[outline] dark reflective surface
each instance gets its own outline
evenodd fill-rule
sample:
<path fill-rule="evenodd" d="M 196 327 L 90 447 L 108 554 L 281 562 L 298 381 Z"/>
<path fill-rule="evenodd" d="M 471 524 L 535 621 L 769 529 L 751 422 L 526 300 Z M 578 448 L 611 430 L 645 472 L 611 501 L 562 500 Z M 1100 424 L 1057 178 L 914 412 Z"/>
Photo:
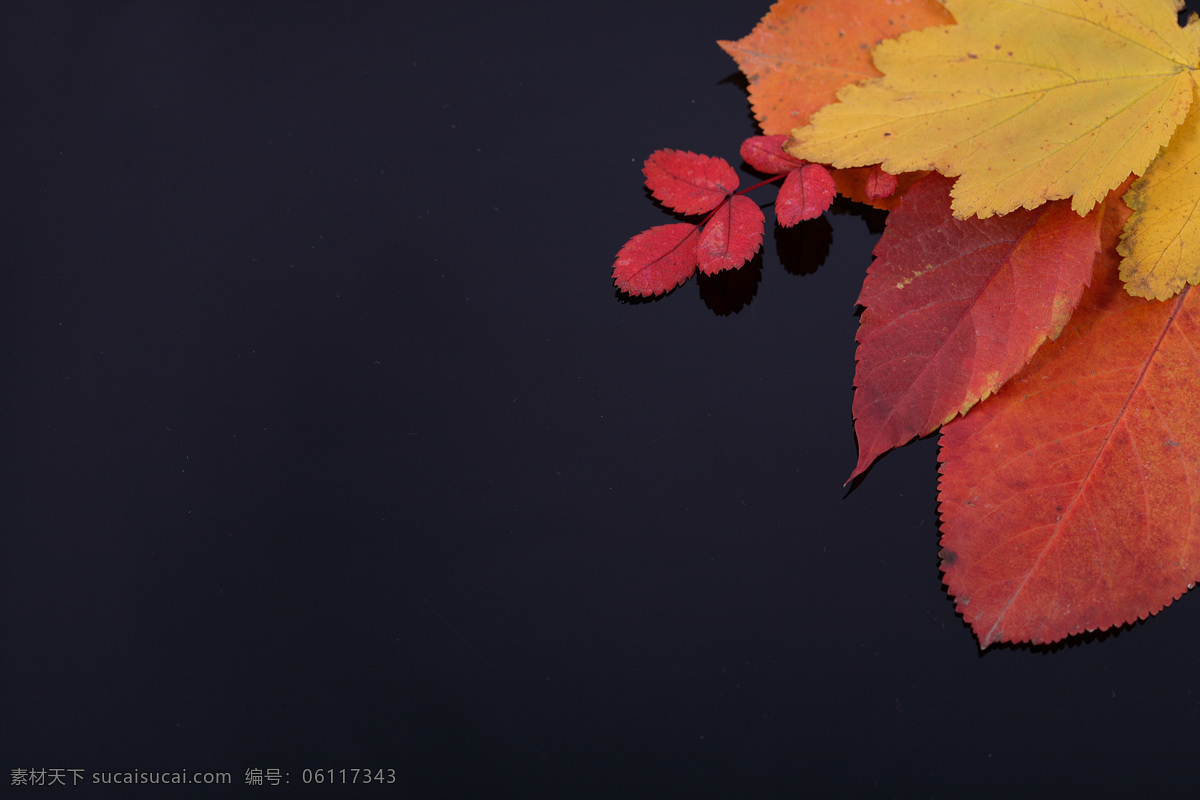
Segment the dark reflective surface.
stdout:
<path fill-rule="evenodd" d="M 713 40 L 747 34 L 768 4 L 467 5 L 416 10 L 391 3 L 284 5 L 11 5 L 0 16 L 4 36 L 0 413 L 3 768 L 231 772 L 239 796 L 272 791 L 243 785 L 246 769 L 281 769 L 301 795 L 303 769 L 395 768 L 399 797 L 908 796 L 1123 795 L 1190 784 L 1200 724 L 1200 604 L 1188 596 L 1147 625 L 1054 648 L 999 648 L 982 655 L 939 585 L 934 439 L 886 456 L 849 495 L 842 484 L 856 460 L 851 414 L 856 297 L 881 220 L 843 208 L 792 233 L 768 228 L 764 253 L 738 275 L 690 282 L 661 301 L 628 303 L 614 297 L 608 272 L 625 239 L 671 218 L 643 197 L 640 164 L 654 148 L 675 147 L 736 159 L 739 142 L 752 133 L 743 87 Z M 150 787 L 121 792 L 79 787 L 71 796 L 155 796 Z M 321 786 L 308 797 L 385 791 Z M 219 797 L 222 791 L 196 786 L 172 796 Z"/>

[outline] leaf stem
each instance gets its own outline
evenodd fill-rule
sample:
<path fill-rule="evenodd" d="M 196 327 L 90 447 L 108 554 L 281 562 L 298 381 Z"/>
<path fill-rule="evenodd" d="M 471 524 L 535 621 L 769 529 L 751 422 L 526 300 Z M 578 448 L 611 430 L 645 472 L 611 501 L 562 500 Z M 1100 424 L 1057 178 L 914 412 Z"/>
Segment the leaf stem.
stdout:
<path fill-rule="evenodd" d="M 763 186 L 777 181 L 786 177 L 788 173 L 780 173 L 772 177 L 762 181 L 747 188 L 734 193 L 738 195 L 743 195 L 753 190 Z"/>

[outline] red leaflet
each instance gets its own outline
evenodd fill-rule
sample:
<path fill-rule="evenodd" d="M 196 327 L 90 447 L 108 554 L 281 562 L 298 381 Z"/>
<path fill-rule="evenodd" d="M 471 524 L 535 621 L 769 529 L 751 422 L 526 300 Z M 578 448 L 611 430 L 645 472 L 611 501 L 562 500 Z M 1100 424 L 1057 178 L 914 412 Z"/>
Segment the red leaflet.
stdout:
<path fill-rule="evenodd" d="M 910 172 L 895 176 L 897 187 L 890 196 L 879 198 L 869 197 L 868 184 L 876 167 L 852 168 L 831 170 L 839 194 L 846 198 L 878 209 L 890 211 L 897 207 L 901 198 L 913 184 L 926 176 L 928 172 Z"/>
<path fill-rule="evenodd" d="M 783 135 L 774 136 L 756 136 L 747 138 L 742 144 L 740 150 L 741 157 L 754 169 L 767 174 L 782 174 L 809 163 L 796 158 L 785 152 L 782 146 L 788 137 Z"/>
<path fill-rule="evenodd" d="M 789 227 L 800 221 L 817 218 L 830 207 L 836 194 L 836 188 L 833 177 L 824 166 L 810 163 L 789 172 L 781 188 L 776 201 L 776 216 L 780 226 Z"/>
<path fill-rule="evenodd" d="M 1024 366 L 1046 338 L 1058 335 L 1090 278 L 1099 245 L 1100 208 L 1080 218 L 1065 200 L 986 219 L 954 219 L 950 205 L 951 179 L 933 173 L 913 185 L 888 220 L 858 301 L 866 309 L 860 318 L 853 408 L 860 457 L 850 479 L 860 474 L 882 453 L 937 428 L 996 390 Z"/>
<path fill-rule="evenodd" d="M 1200 419 L 1195 410 L 1200 392 L 1200 289 L 1193 287 L 1164 303 L 1129 296 L 1119 279 L 1115 244 L 1124 221 L 1119 208 L 1111 208 L 1105 222 L 1106 255 L 1098 259 L 1095 277 L 1061 337 L 1041 348 L 1027 368 L 965 417 L 942 428 L 940 500 L 943 581 L 984 648 L 997 641 L 1044 643 L 1077 633 L 1129 623 L 1156 613 L 1200 580 Z"/>
<path fill-rule="evenodd" d="M 788 137 L 782 135 L 750 137 L 744 141 L 740 149 L 741 156 L 753 169 L 770 174 L 787 174 L 776 201 L 776 216 L 782 226 L 789 227 L 800 221 L 816 218 L 829 208 L 837 192 L 833 177 L 825 167 L 794 158 L 781 147 Z"/>
<path fill-rule="evenodd" d="M 886 172 L 879 165 L 875 165 L 870 168 L 866 181 L 865 190 L 867 198 L 872 201 L 880 200 L 891 196 L 896 192 L 898 184 L 896 177 Z"/>
<path fill-rule="evenodd" d="M 702 155 L 690 152 L 665 149 L 654 152 L 646 162 L 643 171 L 646 177 L 646 184 L 655 198 L 672 210 L 685 214 L 701 214 L 712 210 L 737 189 L 740 181 L 736 172 L 728 162 L 721 158 Z"/>
<path fill-rule="evenodd" d="M 688 223 L 676 223 L 652 228 L 633 237 L 619 251 L 613 270 L 614 283 L 620 291 L 633 295 L 649 296 L 661 294 L 682 284 L 695 272 L 697 265 L 698 226 Z"/>
<path fill-rule="evenodd" d="M 761 245 L 764 229 L 764 214 L 755 202 L 744 196 L 738 195 L 732 197 L 714 212 L 701 234 L 698 246 L 699 269 L 706 274 L 712 274 L 722 270 L 739 268 L 755 254 Z"/>

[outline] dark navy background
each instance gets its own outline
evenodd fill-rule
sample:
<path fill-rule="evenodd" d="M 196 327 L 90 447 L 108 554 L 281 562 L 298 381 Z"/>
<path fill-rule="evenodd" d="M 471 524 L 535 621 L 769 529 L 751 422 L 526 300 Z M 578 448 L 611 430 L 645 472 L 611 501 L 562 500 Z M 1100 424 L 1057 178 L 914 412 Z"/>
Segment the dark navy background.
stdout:
<path fill-rule="evenodd" d="M 7 791 L 12 769 L 228 771 L 242 797 L 1012 797 L 1020 793 L 1120 796 L 1193 785 L 1200 734 L 1200 601 L 1188 596 L 1147 624 L 1050 648 L 998 647 L 982 654 L 941 587 L 937 560 L 936 439 L 887 455 L 852 493 L 842 486 L 856 459 L 851 411 L 856 296 L 882 221 L 844 206 L 788 236 L 769 225 L 764 255 L 731 280 L 692 281 L 659 302 L 626 303 L 611 288 L 614 253 L 634 232 L 671 221 L 644 193 L 640 166 L 651 150 L 671 146 L 730 158 L 754 128 L 741 78 L 714 40 L 748 34 L 769 3 L 651 3 L 7 3 L 0 13 L 0 634 L 0 762 Z M 302 787 L 304 769 L 394 768 L 395 786 Z M 165 796 L 159 787 L 13 788 L 11 797 Z M 247 769 L 281 769 L 289 787 L 243 787 Z M 196 787 L 170 796 L 223 797 L 221 788 Z"/>

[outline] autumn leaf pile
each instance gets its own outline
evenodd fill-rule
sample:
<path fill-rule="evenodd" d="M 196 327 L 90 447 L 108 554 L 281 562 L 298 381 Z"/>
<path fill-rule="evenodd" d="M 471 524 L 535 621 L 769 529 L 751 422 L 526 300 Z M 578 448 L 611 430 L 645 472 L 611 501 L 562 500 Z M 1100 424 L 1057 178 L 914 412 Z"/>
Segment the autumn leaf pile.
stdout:
<path fill-rule="evenodd" d="M 742 40 L 719 42 L 748 78 L 751 105 L 764 135 L 745 140 L 740 156 L 769 182 L 782 182 L 775 213 L 781 226 L 822 215 L 836 194 L 890 210 L 863 284 L 853 410 L 860 455 L 850 478 L 858 478 L 886 451 L 940 429 L 941 568 L 947 589 L 983 647 L 999 642 L 1049 643 L 1074 634 L 1126 625 L 1156 613 L 1191 588 L 1200 573 L 1200 291 L 1200 181 L 1200 20 L 1177 24 L 1182 2 L 1167 0 L 783 0 Z M 661 149 L 645 163 L 646 184 L 666 209 L 698 219 L 653 228 L 632 238 L 618 254 L 613 279 L 621 292 L 648 296 L 670 291 L 696 273 L 740 268 L 761 246 L 765 218 L 725 159 Z"/>

